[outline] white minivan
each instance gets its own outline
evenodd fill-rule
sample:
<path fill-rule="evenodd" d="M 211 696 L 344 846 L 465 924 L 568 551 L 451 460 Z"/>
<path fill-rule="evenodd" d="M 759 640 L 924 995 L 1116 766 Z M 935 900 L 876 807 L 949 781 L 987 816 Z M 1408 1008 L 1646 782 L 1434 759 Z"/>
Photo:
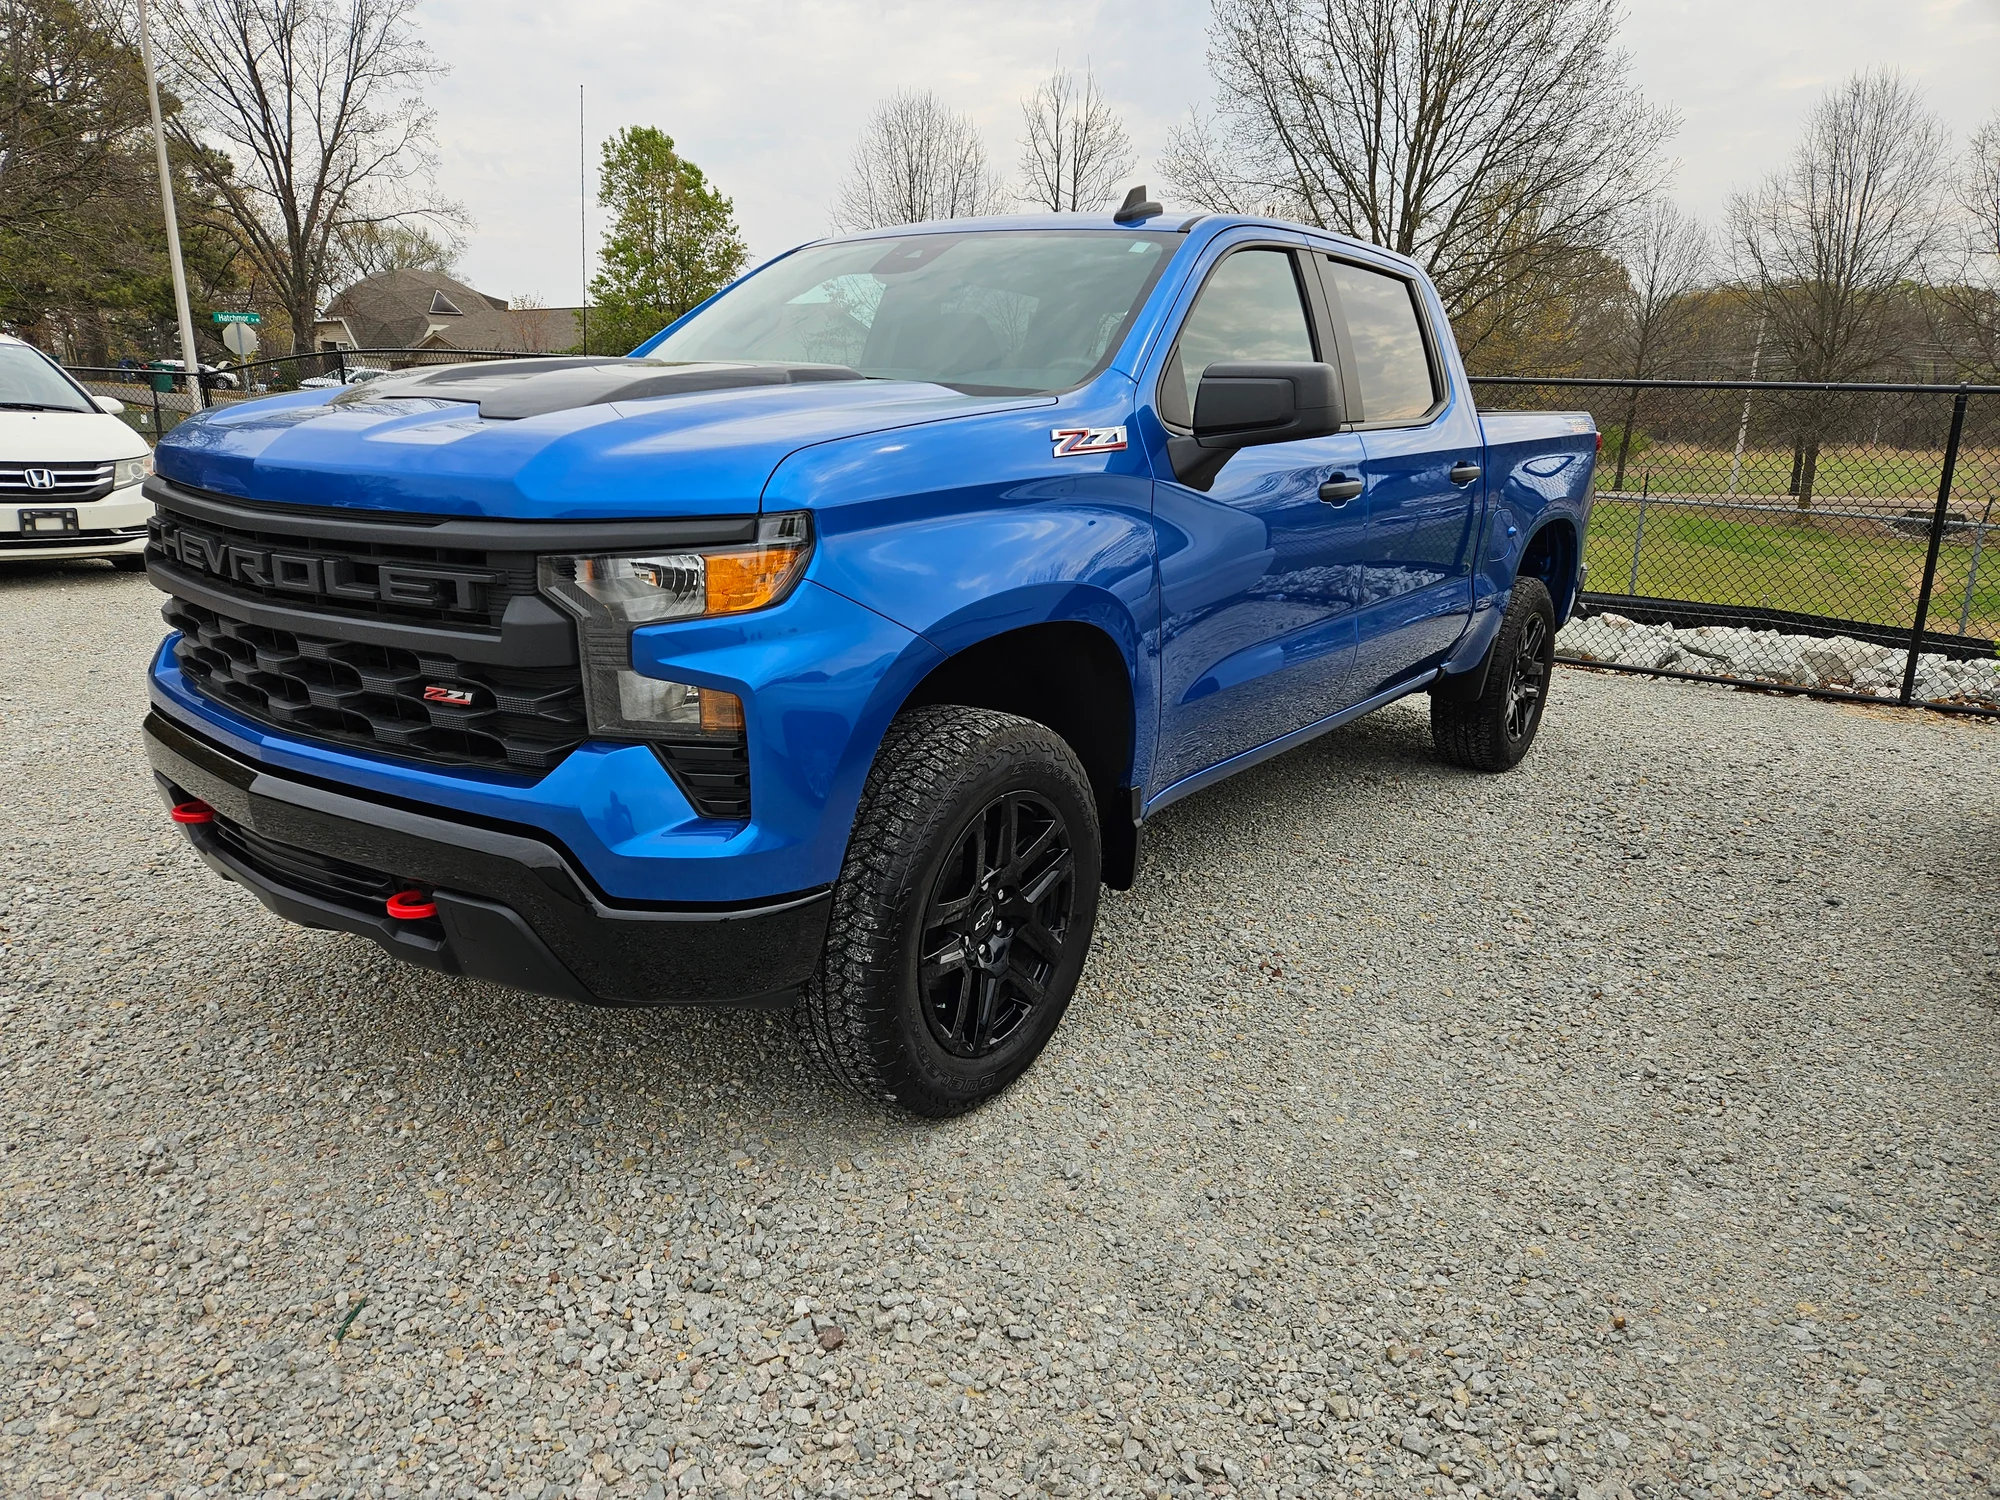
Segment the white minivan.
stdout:
<path fill-rule="evenodd" d="M 153 505 L 141 497 L 140 483 L 153 469 L 147 440 L 115 414 L 125 409 L 115 398 L 92 395 L 34 346 L 0 334 L 0 561 L 106 558 L 121 569 L 143 570 L 147 523 Z"/>

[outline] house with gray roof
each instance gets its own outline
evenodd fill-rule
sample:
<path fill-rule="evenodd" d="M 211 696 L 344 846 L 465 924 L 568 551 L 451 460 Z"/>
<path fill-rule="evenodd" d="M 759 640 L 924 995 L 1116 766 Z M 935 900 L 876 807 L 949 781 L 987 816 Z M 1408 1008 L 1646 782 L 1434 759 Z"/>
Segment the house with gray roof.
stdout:
<path fill-rule="evenodd" d="M 511 307 L 506 299 L 486 295 L 465 283 L 436 272 L 404 269 L 377 273 L 351 284 L 332 299 L 315 326 L 315 345 L 323 352 L 360 349 L 562 351 L 579 343 L 577 307 Z"/>

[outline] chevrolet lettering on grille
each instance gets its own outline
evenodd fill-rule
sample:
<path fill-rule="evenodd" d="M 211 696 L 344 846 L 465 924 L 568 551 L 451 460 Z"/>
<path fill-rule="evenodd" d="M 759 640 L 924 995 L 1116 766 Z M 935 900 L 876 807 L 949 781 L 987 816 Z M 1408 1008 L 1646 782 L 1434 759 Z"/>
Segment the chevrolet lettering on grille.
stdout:
<path fill-rule="evenodd" d="M 286 551 L 246 545 L 161 519 L 155 526 L 156 543 L 169 558 L 221 580 L 307 596 L 475 611 L 484 608 L 486 587 L 500 580 L 494 573 L 443 569 L 385 561 L 370 562 L 303 551 Z M 372 580 L 362 574 L 365 568 L 373 571 Z"/>

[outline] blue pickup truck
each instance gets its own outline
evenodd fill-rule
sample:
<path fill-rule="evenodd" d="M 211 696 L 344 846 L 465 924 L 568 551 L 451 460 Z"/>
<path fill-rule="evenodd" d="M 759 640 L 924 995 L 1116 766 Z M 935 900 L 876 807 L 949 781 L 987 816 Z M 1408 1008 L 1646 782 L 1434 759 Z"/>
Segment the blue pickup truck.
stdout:
<path fill-rule="evenodd" d="M 1295 224 L 1228 216 L 1179 217 L 1135 200 L 1115 215 L 959 220 L 816 242 L 765 263 L 625 358 L 551 357 L 413 369 L 349 389 L 280 395 L 188 420 L 158 446 L 147 564 L 171 630 L 152 665 L 144 741 L 165 800 L 202 859 L 290 921 L 358 934 L 432 969 L 597 1004 L 783 1004 L 837 1080 L 922 1116 L 953 1115 L 1002 1090 L 1038 1056 L 1067 1007 L 1089 949 L 1100 887 L 1133 883 L 1145 820 L 1180 798 L 1405 695 L 1427 691 L 1437 751 L 1455 765 L 1502 772 L 1529 749 L 1547 698 L 1555 632 L 1577 597 L 1598 438 L 1587 415 L 1478 413 L 1436 293 L 1407 260 Z"/>

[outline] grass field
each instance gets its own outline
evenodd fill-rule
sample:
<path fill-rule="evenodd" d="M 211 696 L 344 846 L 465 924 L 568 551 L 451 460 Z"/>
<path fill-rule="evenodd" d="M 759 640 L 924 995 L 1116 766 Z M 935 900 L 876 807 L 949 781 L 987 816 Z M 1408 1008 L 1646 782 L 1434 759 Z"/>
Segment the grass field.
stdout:
<path fill-rule="evenodd" d="M 1942 451 L 1927 452 L 1866 446 L 1821 448 L 1814 486 L 1816 502 L 1896 500 L 1917 504 L 1935 501 L 1943 460 Z M 1656 443 L 1627 456 L 1623 490 L 1726 498 L 1734 459 L 1731 450 Z M 1954 474 L 1953 508 L 1977 511 L 2000 496 L 2000 450 L 1978 447 L 1962 447 Z M 1792 454 L 1786 450 L 1746 450 L 1734 494 L 1751 497 L 1785 497 L 1792 481 Z M 1616 468 L 1616 436 L 1608 434 L 1598 473 L 1601 487 L 1611 488 Z"/>
<path fill-rule="evenodd" d="M 1752 516 L 1747 513 L 1656 502 L 1647 505 L 1634 589 L 1633 561 L 1640 509 L 1638 502 L 1600 497 L 1593 513 L 1587 547 L 1590 591 L 1793 611 L 1890 626 L 1912 625 L 1928 541 L 1869 521 Z M 1956 632 L 1964 605 L 1974 550 L 1969 532 L 1945 537 L 1928 620 L 1932 631 Z M 2000 638 L 2000 508 L 1995 508 L 1996 523 L 1981 551 L 1978 579 L 1967 612 L 1966 633 L 1983 638 Z"/>

